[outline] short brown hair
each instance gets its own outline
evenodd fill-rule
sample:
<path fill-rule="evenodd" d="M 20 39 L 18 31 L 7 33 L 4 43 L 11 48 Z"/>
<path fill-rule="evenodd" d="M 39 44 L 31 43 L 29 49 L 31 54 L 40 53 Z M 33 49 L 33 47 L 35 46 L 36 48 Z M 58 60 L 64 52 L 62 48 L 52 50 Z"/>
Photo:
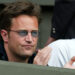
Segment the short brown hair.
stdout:
<path fill-rule="evenodd" d="M 27 1 L 19 1 L 21 2 L 16 2 L 8 3 L 7 7 L 0 13 L 0 31 L 3 29 L 8 30 L 6 31 L 10 30 L 11 26 L 12 17 L 13 18 L 14 18 L 18 16 L 23 14 L 31 16 L 36 16 L 38 20 L 39 23 L 40 19 L 40 6 L 31 2 Z"/>

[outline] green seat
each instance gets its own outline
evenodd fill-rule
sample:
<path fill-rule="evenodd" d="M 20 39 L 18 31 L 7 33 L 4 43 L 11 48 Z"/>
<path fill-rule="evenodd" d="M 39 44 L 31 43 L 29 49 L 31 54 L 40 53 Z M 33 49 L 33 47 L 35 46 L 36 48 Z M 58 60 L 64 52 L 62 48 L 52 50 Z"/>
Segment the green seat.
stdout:
<path fill-rule="evenodd" d="M 4 61 L 0 61 L 0 75 L 75 75 L 75 70 L 67 69 L 61 68 L 57 68 L 45 66 L 40 66 L 31 64 L 19 63 L 10 62 Z"/>

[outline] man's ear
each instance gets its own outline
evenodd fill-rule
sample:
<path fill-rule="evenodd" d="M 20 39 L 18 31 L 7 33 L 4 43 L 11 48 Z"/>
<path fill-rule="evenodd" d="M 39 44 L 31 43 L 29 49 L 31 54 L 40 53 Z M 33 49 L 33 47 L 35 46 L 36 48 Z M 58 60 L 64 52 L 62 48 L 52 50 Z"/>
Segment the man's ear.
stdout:
<path fill-rule="evenodd" d="M 4 42 L 8 42 L 8 32 L 7 31 L 3 29 L 2 31 L 1 29 L 1 35 Z"/>

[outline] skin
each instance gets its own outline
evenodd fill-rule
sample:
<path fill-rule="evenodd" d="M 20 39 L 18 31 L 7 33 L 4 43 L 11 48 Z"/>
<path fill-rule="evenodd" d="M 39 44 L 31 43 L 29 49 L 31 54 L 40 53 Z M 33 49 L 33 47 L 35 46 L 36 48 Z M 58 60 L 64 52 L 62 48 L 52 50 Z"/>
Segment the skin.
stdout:
<path fill-rule="evenodd" d="M 34 62 L 32 63 L 45 66 L 47 65 L 50 58 L 51 53 L 52 49 L 48 46 L 44 47 L 43 49 L 39 50 L 38 51 L 38 52 L 35 58 L 34 57 Z"/>
<path fill-rule="evenodd" d="M 70 61 L 65 64 L 64 67 L 65 68 L 75 69 L 75 65 L 74 67 L 73 64 L 75 61 L 75 56 L 73 56 L 70 60 Z"/>
<path fill-rule="evenodd" d="M 52 37 L 49 37 L 45 45 L 46 46 L 53 42 L 54 41 L 56 41 L 56 39 Z"/>
<path fill-rule="evenodd" d="M 9 34 L 6 30 L 2 30 L 1 33 L 2 36 L 4 41 L 4 45 L 8 58 L 9 61 L 13 61 L 24 62 L 28 62 L 29 57 L 32 56 L 32 55 L 35 51 L 37 44 L 38 37 L 32 37 L 31 32 L 33 30 L 38 30 L 38 21 L 36 17 L 35 16 L 21 15 L 17 17 L 12 19 L 12 23 L 11 30 L 27 30 L 29 32 L 28 35 L 23 37 L 19 35 L 15 32 L 10 31 L 10 32 Z"/>

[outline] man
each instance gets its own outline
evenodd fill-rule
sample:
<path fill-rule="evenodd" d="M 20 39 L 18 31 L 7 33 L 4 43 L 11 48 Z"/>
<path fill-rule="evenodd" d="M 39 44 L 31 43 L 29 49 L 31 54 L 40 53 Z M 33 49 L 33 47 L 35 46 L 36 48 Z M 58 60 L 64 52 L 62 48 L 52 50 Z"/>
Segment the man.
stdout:
<path fill-rule="evenodd" d="M 2 40 L 0 44 L 0 59 L 3 60 L 15 62 L 19 62 L 32 63 L 40 65 L 46 65 L 48 61 L 49 57 L 50 50 L 48 51 L 44 50 L 44 52 L 39 50 L 36 56 L 36 58 L 35 55 L 36 49 L 38 38 L 38 26 L 40 22 L 40 8 L 39 6 L 34 4 L 30 2 L 17 2 L 13 3 L 9 3 L 0 14 L 0 28 L 1 38 L 2 36 L 1 40 Z M 44 58 L 40 58 L 43 57 L 44 55 L 44 53 L 46 57 Z M 37 58 L 38 56 L 39 58 L 38 58 L 39 60 L 37 60 Z M 39 63 L 36 63 L 36 59 L 37 61 Z M 42 62 L 44 61 L 46 61 L 46 63 Z M 48 58 L 47 60 L 46 58 L 47 56 Z M 33 58 L 34 59 L 34 63 L 33 60 Z M 40 60 L 42 59 L 43 59 L 42 61 Z M 45 53 L 46 51 L 46 55 Z M 46 60 L 44 60 L 45 58 Z M 35 60 L 34 58 L 35 57 Z"/>
<path fill-rule="evenodd" d="M 75 54 L 75 39 L 66 39 L 64 40 L 58 40 L 50 44 L 49 43 L 49 48 L 50 46 L 52 50 L 50 59 L 48 63 L 48 66 L 61 67 L 69 68 L 73 68 L 75 64 L 75 63 L 72 63 L 75 61 L 75 56 L 74 58 Z M 72 65 L 73 64 L 73 67 Z"/>

